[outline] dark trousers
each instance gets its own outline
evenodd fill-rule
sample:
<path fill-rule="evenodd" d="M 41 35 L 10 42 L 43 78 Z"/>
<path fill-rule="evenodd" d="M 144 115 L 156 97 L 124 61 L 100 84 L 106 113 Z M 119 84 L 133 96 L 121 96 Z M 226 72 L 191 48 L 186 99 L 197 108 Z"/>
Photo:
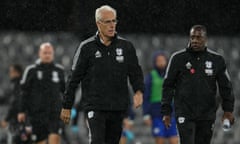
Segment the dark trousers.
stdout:
<path fill-rule="evenodd" d="M 89 143 L 92 144 L 119 144 L 120 136 L 121 138 L 122 128 L 122 122 L 124 117 L 125 111 L 87 111 L 89 112 L 85 112 L 87 121 L 88 129 L 89 127 Z"/>
<path fill-rule="evenodd" d="M 210 143 L 212 136 L 214 125 L 214 120 L 198 120 L 192 121 L 194 120 L 180 119 L 178 117 L 177 121 L 177 125 L 180 137 L 180 140 L 181 144 L 210 144 Z"/>

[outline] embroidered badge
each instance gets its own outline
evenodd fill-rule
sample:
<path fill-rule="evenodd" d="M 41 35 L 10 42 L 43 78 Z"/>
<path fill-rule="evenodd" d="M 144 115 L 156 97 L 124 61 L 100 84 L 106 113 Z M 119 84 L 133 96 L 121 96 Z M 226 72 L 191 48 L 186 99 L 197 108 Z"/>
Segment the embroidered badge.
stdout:
<path fill-rule="evenodd" d="M 52 73 L 52 81 L 56 83 L 58 83 L 60 80 L 58 74 L 58 72 L 54 71 Z"/>
<path fill-rule="evenodd" d="M 116 51 L 116 55 L 120 56 L 123 55 L 123 49 L 121 48 L 117 48 Z"/>
<path fill-rule="evenodd" d="M 185 117 L 178 117 L 178 122 L 181 124 L 185 122 Z"/>
<path fill-rule="evenodd" d="M 187 62 L 185 66 L 186 66 L 187 69 L 191 69 L 192 65 L 190 62 Z"/>
<path fill-rule="evenodd" d="M 38 70 L 40 71 L 37 71 L 37 77 L 40 81 L 41 79 L 42 81 L 43 75 L 42 71 Z"/>
<path fill-rule="evenodd" d="M 100 51 L 96 51 L 95 56 L 95 58 L 101 58 L 102 56 L 101 52 Z"/>

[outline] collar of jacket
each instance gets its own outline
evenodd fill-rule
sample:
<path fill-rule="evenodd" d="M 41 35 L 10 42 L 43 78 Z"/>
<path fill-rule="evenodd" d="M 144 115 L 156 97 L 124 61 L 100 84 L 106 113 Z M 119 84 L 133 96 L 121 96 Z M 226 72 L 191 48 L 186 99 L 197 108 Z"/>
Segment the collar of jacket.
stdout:
<path fill-rule="evenodd" d="M 99 31 L 97 31 L 95 37 L 96 40 L 98 44 L 102 45 L 106 47 L 101 41 L 101 39 L 99 35 Z M 118 36 L 117 35 L 117 31 L 112 39 L 110 46 L 111 45 L 114 43 L 116 42 L 114 41 L 116 41 Z"/>
<path fill-rule="evenodd" d="M 187 46 L 186 51 L 195 55 L 199 55 L 203 54 L 207 52 L 207 47 L 205 47 L 203 51 L 195 51 L 190 47 L 188 47 Z"/>
<path fill-rule="evenodd" d="M 54 65 L 54 63 L 53 62 L 49 63 L 42 63 L 40 59 L 37 59 L 36 64 L 42 67 L 50 67 Z"/>

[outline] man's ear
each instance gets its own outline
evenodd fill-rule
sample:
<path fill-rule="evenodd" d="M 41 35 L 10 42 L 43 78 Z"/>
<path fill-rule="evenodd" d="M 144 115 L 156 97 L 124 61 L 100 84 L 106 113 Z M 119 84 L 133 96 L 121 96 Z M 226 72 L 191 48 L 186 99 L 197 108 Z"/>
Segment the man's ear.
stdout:
<path fill-rule="evenodd" d="M 208 42 L 207 36 L 206 35 L 205 40 L 205 45 L 207 48 Z"/>
<path fill-rule="evenodd" d="M 99 25 L 99 21 L 96 21 L 97 28 Z"/>
<path fill-rule="evenodd" d="M 41 50 L 38 51 L 38 56 L 40 57 Z"/>

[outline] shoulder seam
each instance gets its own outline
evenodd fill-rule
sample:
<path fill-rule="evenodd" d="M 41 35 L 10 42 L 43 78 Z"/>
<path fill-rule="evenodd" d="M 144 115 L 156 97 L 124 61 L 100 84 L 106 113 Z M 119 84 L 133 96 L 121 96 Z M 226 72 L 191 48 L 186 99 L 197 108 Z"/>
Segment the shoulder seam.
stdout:
<path fill-rule="evenodd" d="M 23 74 L 22 78 L 20 82 L 20 84 L 24 84 L 26 82 L 27 76 L 30 70 L 36 67 L 36 64 L 32 64 L 32 65 L 27 66 Z"/>
<path fill-rule="evenodd" d="M 209 52 L 209 53 L 217 55 L 222 56 L 222 55 L 208 48 L 207 47 L 207 52 Z"/>
<path fill-rule="evenodd" d="M 95 40 L 95 36 L 93 36 L 85 40 L 80 43 L 80 47 L 82 44 L 82 46 L 90 42 Z"/>
<path fill-rule="evenodd" d="M 95 37 L 93 36 L 81 42 L 76 52 L 75 53 L 74 57 L 73 58 L 72 70 L 75 70 L 77 63 L 77 62 L 79 58 L 82 47 L 86 44 L 90 42 L 94 41 Z"/>
<path fill-rule="evenodd" d="M 118 39 L 125 40 L 127 41 L 128 40 L 120 36 L 117 36 Z"/>
<path fill-rule="evenodd" d="M 176 55 L 181 53 L 186 52 L 186 49 L 182 49 L 182 50 L 177 51 L 173 53 L 171 57 L 175 56 Z"/>
<path fill-rule="evenodd" d="M 168 75 L 169 70 L 173 57 L 174 57 L 178 54 L 185 52 L 186 52 L 186 49 L 182 49 L 182 50 L 177 51 L 172 54 L 169 60 L 169 61 L 166 71 L 164 78 L 166 79 Z"/>
<path fill-rule="evenodd" d="M 64 68 L 64 66 L 60 64 L 56 63 L 55 66 L 63 70 Z"/>

